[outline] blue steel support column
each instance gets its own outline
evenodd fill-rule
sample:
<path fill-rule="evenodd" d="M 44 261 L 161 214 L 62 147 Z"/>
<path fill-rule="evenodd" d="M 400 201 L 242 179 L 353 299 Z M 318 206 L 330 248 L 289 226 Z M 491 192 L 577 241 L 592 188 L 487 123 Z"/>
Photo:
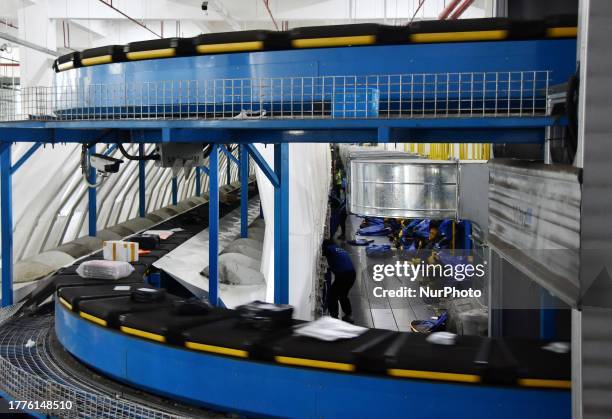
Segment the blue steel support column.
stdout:
<path fill-rule="evenodd" d="M 230 185 L 231 181 L 231 160 L 229 156 L 227 154 L 226 157 L 226 163 L 227 161 L 226 170 L 226 184 L 229 185 Z"/>
<path fill-rule="evenodd" d="M 283 143 L 274 145 L 274 169 L 279 181 L 279 186 L 275 188 L 274 195 L 274 236 L 274 302 L 278 304 L 289 304 L 289 143 Z"/>
<path fill-rule="evenodd" d="M 173 176 L 172 179 L 172 205 L 177 205 L 178 199 L 178 183 L 177 176 Z"/>
<path fill-rule="evenodd" d="M 209 302 L 214 305 L 218 305 L 218 239 L 219 217 L 219 167 L 218 145 L 213 143 L 209 159 Z"/>
<path fill-rule="evenodd" d="M 241 144 L 239 149 L 240 171 L 241 205 L 241 238 L 248 238 L 248 183 L 249 161 L 249 156 L 245 146 Z"/>
<path fill-rule="evenodd" d="M 540 339 L 545 340 L 554 340 L 556 337 L 556 312 L 554 308 L 555 301 L 553 296 L 545 289 L 541 287 L 540 294 Z"/>
<path fill-rule="evenodd" d="M 195 184 L 195 190 L 196 196 L 200 197 L 201 195 L 201 169 L 199 166 L 195 168 L 195 177 L 196 175 Z"/>
<path fill-rule="evenodd" d="M 139 166 L 139 216 L 144 217 L 146 213 L 146 209 L 145 190 L 146 186 L 145 181 L 145 169 L 146 161 L 141 160 L 138 162 Z M 144 156 L 144 145 L 142 142 L 139 146 L 139 156 Z"/>
<path fill-rule="evenodd" d="M 0 185 L 1 223 L 2 279 L 2 307 L 13 305 L 13 227 L 12 204 L 11 151 L 11 144 L 7 143 L 2 145 L 0 152 Z"/>
<path fill-rule="evenodd" d="M 89 236 L 95 237 L 97 233 L 97 206 L 96 187 L 88 187 L 88 224 Z M 88 177 L 90 183 L 95 184 L 96 182 L 96 170 L 90 165 Z M 90 147 L 88 151 L 89 155 L 95 153 L 95 145 Z"/>

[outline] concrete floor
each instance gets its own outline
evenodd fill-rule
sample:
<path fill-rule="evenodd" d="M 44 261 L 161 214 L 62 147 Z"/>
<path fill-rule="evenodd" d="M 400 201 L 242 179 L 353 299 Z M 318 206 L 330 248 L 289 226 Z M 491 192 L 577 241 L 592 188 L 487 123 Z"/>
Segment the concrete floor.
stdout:
<path fill-rule="evenodd" d="M 375 282 L 372 278 L 373 265 L 381 263 L 386 264 L 394 264 L 399 258 L 396 253 L 392 257 L 384 258 L 373 258 L 365 256 L 365 246 L 352 246 L 346 243 L 336 240 L 350 253 L 357 275 L 356 282 L 349 294 L 353 310 L 353 317 L 357 325 L 393 330 L 410 331 L 410 321 L 417 319 L 429 319 L 435 315 L 433 308 L 426 304 L 420 297 L 410 298 L 389 298 L 375 297 L 372 291 L 374 287 L 381 286 L 385 289 L 394 289 L 404 286 L 411 288 L 418 288 L 418 281 L 411 282 L 405 278 L 389 277 L 380 282 Z M 347 218 L 346 231 L 347 240 L 354 238 L 362 219 L 352 215 Z M 390 244 L 388 237 L 367 237 L 374 240 L 378 244 Z"/>

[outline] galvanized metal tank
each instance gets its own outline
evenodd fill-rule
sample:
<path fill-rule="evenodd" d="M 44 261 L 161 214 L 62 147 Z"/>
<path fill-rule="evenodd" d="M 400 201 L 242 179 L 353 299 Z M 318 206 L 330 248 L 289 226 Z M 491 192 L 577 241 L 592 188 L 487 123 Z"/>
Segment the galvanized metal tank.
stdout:
<path fill-rule="evenodd" d="M 426 160 L 408 156 L 400 158 L 394 156 L 372 157 L 353 155 L 348 160 L 348 208 L 351 213 L 366 216 L 409 218 L 458 218 L 459 196 L 459 164 L 455 161 Z"/>

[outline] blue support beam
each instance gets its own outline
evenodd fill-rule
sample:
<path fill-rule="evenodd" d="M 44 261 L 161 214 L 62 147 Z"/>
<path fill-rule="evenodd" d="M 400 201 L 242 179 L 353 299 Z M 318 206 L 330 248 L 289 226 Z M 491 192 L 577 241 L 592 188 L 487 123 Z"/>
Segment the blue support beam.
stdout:
<path fill-rule="evenodd" d="M 172 205 L 177 205 L 178 199 L 178 181 L 177 176 L 172 176 L 172 183 L 171 187 L 172 191 Z"/>
<path fill-rule="evenodd" d="M 251 157 L 270 181 L 275 188 L 278 188 L 280 185 L 279 179 L 276 172 L 269 166 L 263 157 L 255 147 L 253 144 L 244 144 Z"/>
<path fill-rule="evenodd" d="M 210 177 L 209 188 L 209 302 L 217 307 L 219 302 L 218 293 L 218 247 L 219 217 L 219 178 L 218 180 L 219 164 L 218 145 L 212 144 L 212 148 L 209 159 L 209 179 Z"/>
<path fill-rule="evenodd" d="M 240 165 L 240 160 L 235 157 L 225 146 L 222 146 L 221 149 L 227 157 L 237 165 Z"/>
<path fill-rule="evenodd" d="M 146 201 L 145 197 L 146 185 L 145 171 L 146 167 L 146 161 L 141 159 L 138 163 L 139 165 L 139 216 L 144 217 L 146 213 Z M 145 155 L 144 143 L 139 144 L 139 156 L 141 157 Z"/>
<path fill-rule="evenodd" d="M 108 146 L 106 150 L 103 153 L 103 155 L 108 156 L 114 152 L 117 148 L 117 144 L 113 144 L 109 146 Z"/>
<path fill-rule="evenodd" d="M 556 302 L 553 296 L 545 289 L 541 287 L 540 294 L 540 339 L 547 341 L 555 340 L 556 336 L 556 311 L 554 308 Z"/>
<path fill-rule="evenodd" d="M 90 186 L 88 189 L 88 226 L 89 236 L 95 237 L 97 233 L 97 199 L 96 188 Z M 96 184 L 96 169 L 89 165 L 89 171 L 87 174 L 88 179 L 91 184 Z M 95 145 L 89 148 L 88 153 L 90 155 L 95 153 Z"/>
<path fill-rule="evenodd" d="M 12 203 L 12 194 L 11 143 L 3 145 L 0 149 L 0 197 L 1 225 L 2 289 L 2 307 L 13 305 L 13 226 Z"/>
<path fill-rule="evenodd" d="M 236 165 L 240 166 L 240 163 L 238 159 L 228 150 L 227 146 L 221 146 L 220 148 L 226 156 L 227 157 L 226 174 L 226 183 L 228 186 L 231 182 L 231 168 L 230 163 L 233 161 Z"/>
<path fill-rule="evenodd" d="M 279 186 L 274 189 L 274 212 L 275 216 L 274 221 L 275 226 L 274 231 L 274 302 L 278 304 L 289 304 L 289 144 L 284 143 L 274 145 L 274 170 L 279 182 Z"/>
<path fill-rule="evenodd" d="M 249 161 L 248 152 L 244 144 L 239 145 L 240 180 L 241 202 L 241 238 L 248 238 L 248 188 L 249 166 Z"/>
<path fill-rule="evenodd" d="M 42 145 L 42 143 L 35 143 L 35 144 L 31 146 L 17 162 L 12 166 L 11 171 L 14 174 Z"/>
<path fill-rule="evenodd" d="M 201 195 L 201 171 L 202 173 L 201 167 L 196 167 L 195 170 L 195 190 L 196 196 L 200 197 Z"/>

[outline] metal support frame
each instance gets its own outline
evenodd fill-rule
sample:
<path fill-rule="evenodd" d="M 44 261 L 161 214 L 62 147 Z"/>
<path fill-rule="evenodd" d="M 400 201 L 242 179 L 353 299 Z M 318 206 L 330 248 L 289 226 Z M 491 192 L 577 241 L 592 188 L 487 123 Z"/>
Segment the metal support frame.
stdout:
<path fill-rule="evenodd" d="M 145 199 L 146 181 L 145 177 L 146 161 L 144 160 L 139 160 L 138 165 L 139 163 L 139 216 L 144 217 L 146 213 L 146 199 Z M 140 143 L 139 146 L 139 156 L 141 157 L 145 155 L 145 151 L 144 144 Z"/>
<path fill-rule="evenodd" d="M 218 177 L 219 173 L 219 152 L 217 144 L 211 144 L 211 152 L 209 158 L 209 251 L 209 302 L 216 307 L 219 303 L 218 292 L 218 251 L 219 241 L 218 237 L 219 229 L 219 181 Z"/>
<path fill-rule="evenodd" d="M 245 146 L 242 143 L 239 147 L 240 188 L 241 198 L 241 238 L 248 238 L 248 188 L 249 166 L 249 159 L 248 152 Z"/>
<path fill-rule="evenodd" d="M 36 151 L 42 146 L 42 143 L 34 143 L 28 150 L 12 167 L 11 169 L 11 173 L 15 173 Z"/>
<path fill-rule="evenodd" d="M 97 233 L 97 197 L 96 188 L 89 186 L 88 189 L 88 231 L 89 236 L 95 237 Z M 89 172 L 87 173 L 88 181 L 92 184 L 96 184 L 96 170 L 89 164 Z M 90 157 L 95 151 L 95 144 L 89 148 L 88 153 Z"/>
<path fill-rule="evenodd" d="M 263 157 L 252 144 L 240 144 L 240 159 L 236 160 L 240 166 L 241 194 L 241 237 L 248 237 L 248 180 L 249 154 L 274 186 L 274 206 L 275 222 L 274 245 L 274 303 L 286 304 L 289 302 L 289 156 L 289 144 L 285 143 L 274 144 L 274 170 L 269 166 Z M 217 288 L 218 284 L 218 154 L 218 148 L 223 146 L 212 144 L 213 148 L 210 155 L 210 166 L 208 172 L 210 180 L 209 197 L 209 296 L 211 303 L 218 304 Z"/>
<path fill-rule="evenodd" d="M 278 304 L 289 304 L 289 144 L 283 143 L 274 145 L 274 171 L 279 181 L 279 186 L 275 188 L 274 195 L 274 211 L 275 219 L 274 238 L 274 302 Z"/>
<path fill-rule="evenodd" d="M 196 167 L 195 170 L 195 190 L 196 196 L 200 197 L 202 193 L 201 192 L 201 179 L 202 171 L 200 167 Z"/>
<path fill-rule="evenodd" d="M 172 201 L 172 205 L 177 205 L 178 199 L 178 181 L 177 176 L 172 176 Z"/>
<path fill-rule="evenodd" d="M 0 149 L 0 192 L 1 218 L 2 282 L 2 307 L 13 305 L 13 231 L 12 194 L 11 143 L 5 143 Z"/>

